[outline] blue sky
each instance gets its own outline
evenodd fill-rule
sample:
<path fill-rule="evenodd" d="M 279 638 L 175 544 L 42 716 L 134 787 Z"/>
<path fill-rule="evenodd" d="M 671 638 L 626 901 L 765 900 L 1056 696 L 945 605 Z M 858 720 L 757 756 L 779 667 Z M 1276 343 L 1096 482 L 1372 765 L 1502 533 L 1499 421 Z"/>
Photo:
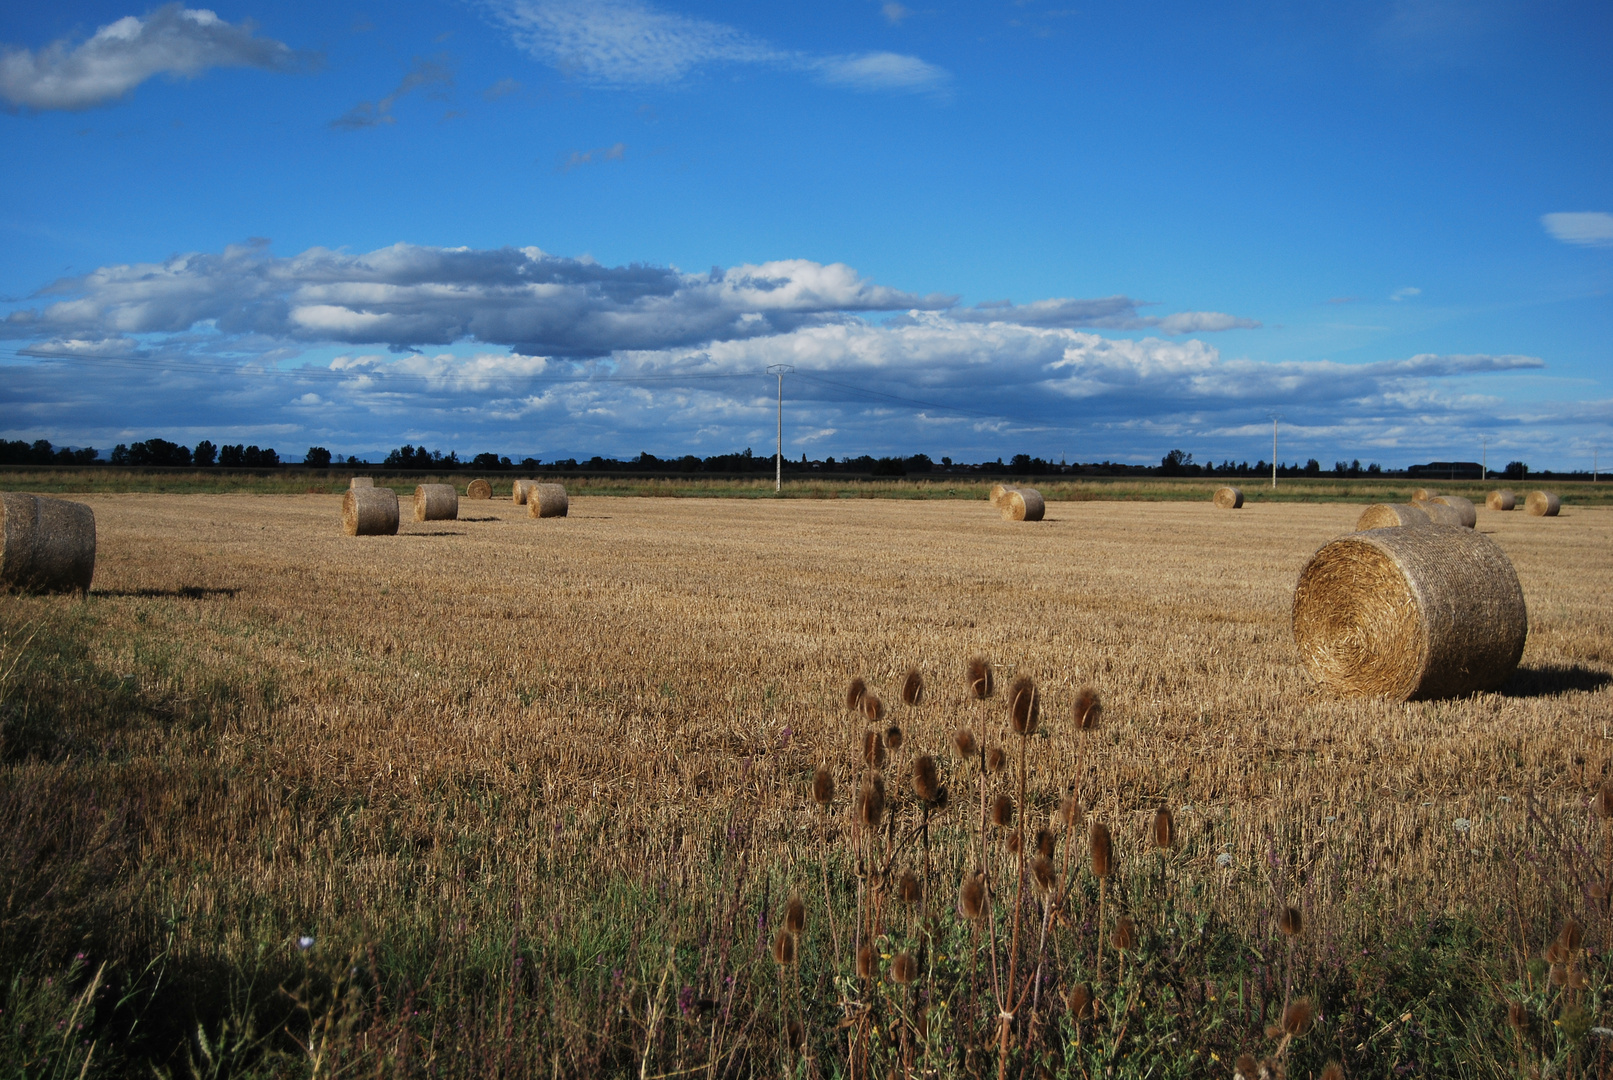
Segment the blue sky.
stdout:
<path fill-rule="evenodd" d="M 1269 457 L 1271 415 L 1283 418 L 1283 458 L 1405 463 L 1456 457 L 1574 469 L 1611 458 L 1613 303 L 1613 10 L 1603 5 L 1395 0 L 1351 5 L 829 2 L 813 5 L 547 0 L 411 4 L 16 5 L 0 23 L 0 129 L 10 153 L 0 176 L 0 436 L 104 447 L 152 435 L 375 455 L 399 444 L 553 457 L 772 451 L 774 363 L 786 363 L 786 454 L 918 453 L 972 460 L 1026 452 L 1056 459 L 1154 461 L 1174 446 L 1211 459 Z"/>

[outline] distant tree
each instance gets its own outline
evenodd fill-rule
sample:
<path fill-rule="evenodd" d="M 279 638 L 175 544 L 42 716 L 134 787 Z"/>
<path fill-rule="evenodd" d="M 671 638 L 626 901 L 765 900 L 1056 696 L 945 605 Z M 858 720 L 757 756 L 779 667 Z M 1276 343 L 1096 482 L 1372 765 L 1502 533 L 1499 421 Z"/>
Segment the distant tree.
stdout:
<path fill-rule="evenodd" d="M 888 457 L 882 457 L 873 462 L 870 472 L 875 476 L 904 476 L 906 471 L 903 460 L 898 458 Z"/>
<path fill-rule="evenodd" d="M 191 452 L 188 448 L 160 438 L 155 438 L 132 444 L 127 448 L 127 463 L 134 466 L 169 467 L 182 467 L 191 465 Z"/>
<path fill-rule="evenodd" d="M 498 471 L 509 468 L 510 463 L 508 458 L 501 458 L 493 453 L 479 453 L 472 459 L 471 466 L 478 471 Z"/>
<path fill-rule="evenodd" d="M 1320 463 L 1313 458 L 1308 460 L 1304 468 L 1305 474 L 1311 476 L 1319 476 L 1321 470 Z"/>
<path fill-rule="evenodd" d="M 1379 463 L 1373 462 L 1368 465 L 1366 471 L 1368 475 L 1373 476 L 1381 475 L 1382 469 Z"/>
<path fill-rule="evenodd" d="M 1343 461 L 1336 461 L 1333 471 L 1336 476 L 1343 477 L 1349 475 L 1349 466 L 1347 462 Z"/>
<path fill-rule="evenodd" d="M 225 467 L 238 468 L 244 465 L 245 446 L 241 444 L 227 445 L 218 448 L 218 462 L 220 466 Z"/>
<path fill-rule="evenodd" d="M 331 465 L 332 454 L 328 449 L 321 447 L 310 447 L 305 454 L 304 465 L 314 468 L 327 468 Z"/>
<path fill-rule="evenodd" d="M 943 456 L 941 460 L 943 467 L 949 468 L 953 465 L 952 459 L 948 456 Z"/>
<path fill-rule="evenodd" d="M 274 448 L 260 448 L 255 445 L 247 445 L 242 453 L 242 461 L 245 466 L 251 468 L 261 468 L 276 467 L 280 464 L 277 452 Z"/>
<path fill-rule="evenodd" d="M 1173 449 L 1161 458 L 1160 473 L 1167 476 L 1174 476 L 1183 475 L 1187 470 L 1187 466 L 1192 465 L 1192 455 L 1179 449 Z"/>
<path fill-rule="evenodd" d="M 128 464 L 129 449 L 127 445 L 119 443 L 113 449 L 110 456 L 110 462 L 114 465 L 124 465 Z"/>
<path fill-rule="evenodd" d="M 1526 463 L 1519 461 L 1513 461 L 1508 463 L 1503 474 L 1509 479 L 1518 480 L 1522 480 L 1526 478 L 1528 473 L 1528 467 Z"/>
<path fill-rule="evenodd" d="M 686 454 L 679 461 L 680 470 L 685 473 L 692 473 L 700 471 L 702 464 L 701 459 L 694 455 L 690 454 Z"/>
<path fill-rule="evenodd" d="M 210 467 L 214 465 L 218 455 L 218 448 L 210 441 L 204 439 L 198 443 L 192 452 L 193 463 L 197 466 L 204 467 Z"/>
<path fill-rule="evenodd" d="M 1028 454 L 1021 453 L 1013 455 L 1008 466 L 1009 473 L 1020 476 L 1028 476 L 1032 474 L 1033 468 L 1033 458 Z"/>
<path fill-rule="evenodd" d="M 931 472 L 933 468 L 933 461 L 925 454 L 920 453 L 907 458 L 904 463 L 904 469 L 907 474 L 925 474 Z"/>

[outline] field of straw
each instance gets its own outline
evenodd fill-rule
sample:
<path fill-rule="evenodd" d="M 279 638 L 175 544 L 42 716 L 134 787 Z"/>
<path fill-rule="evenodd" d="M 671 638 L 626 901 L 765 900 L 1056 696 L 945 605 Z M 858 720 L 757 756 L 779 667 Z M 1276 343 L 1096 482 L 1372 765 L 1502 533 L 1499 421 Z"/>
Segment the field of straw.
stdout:
<path fill-rule="evenodd" d="M 0 920 L 0 1058 L 37 1063 L 26 1075 L 905 1076 L 1277 1076 L 1491 1076 L 1601 1075 L 1613 1048 L 1606 893 L 1613 794 L 1593 802 L 1608 772 L 1613 663 L 1613 511 L 1569 505 L 1553 520 L 1479 509 L 1478 521 L 1516 565 L 1531 623 L 1521 669 L 1498 694 L 1410 704 L 1328 698 L 1304 674 L 1288 626 L 1295 579 L 1315 549 L 1353 527 L 1361 505 L 1049 502 L 1045 522 L 1011 523 L 980 501 L 650 499 L 573 496 L 568 517 L 535 521 L 506 498 L 461 503 L 459 521 L 402 522 L 397 537 L 345 537 L 336 495 L 94 495 L 100 553 L 89 597 L 0 597 L 0 872 L 9 890 Z M 884 706 L 877 725 L 846 706 L 857 675 Z M 1011 727 L 1011 688 L 1032 679 L 1038 716 Z M 971 696 L 969 658 L 990 661 L 992 695 Z M 881 759 L 883 806 L 870 814 L 867 751 Z M 960 888 L 980 869 L 989 888 L 982 916 Z M 1110 831 L 1113 867 L 1094 866 L 1094 825 Z M 913 790 L 923 754 L 938 768 L 926 803 Z M 1102 704 L 1083 731 L 1076 704 L 1089 687 Z M 910 668 L 923 678 L 918 704 L 901 701 Z M 982 752 L 959 756 L 958 730 L 969 728 Z"/>

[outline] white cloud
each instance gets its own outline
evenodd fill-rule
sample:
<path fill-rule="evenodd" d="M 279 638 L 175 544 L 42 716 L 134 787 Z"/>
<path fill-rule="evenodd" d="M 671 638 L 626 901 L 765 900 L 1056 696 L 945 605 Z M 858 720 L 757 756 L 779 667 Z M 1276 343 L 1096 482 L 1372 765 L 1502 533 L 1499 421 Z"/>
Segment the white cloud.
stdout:
<path fill-rule="evenodd" d="M 11 46 L 0 53 L 0 95 L 14 106 L 40 110 L 80 110 L 115 101 L 152 76 L 163 73 L 190 78 L 214 67 L 253 67 L 270 70 L 290 70 L 305 60 L 282 42 L 255 37 L 250 22 L 233 25 L 222 20 L 209 9 L 189 9 L 172 2 L 143 17 L 128 16 L 99 28 L 91 38 L 74 47 L 65 38 L 35 51 Z"/>
<path fill-rule="evenodd" d="M 911 10 L 895 0 L 882 4 L 881 12 L 892 25 L 898 25 L 912 14 Z"/>
<path fill-rule="evenodd" d="M 1613 246 L 1613 214 L 1605 212 L 1560 212 L 1543 215 L 1541 221 L 1547 232 L 1559 241 L 1585 246 L 1600 247 Z"/>
<path fill-rule="evenodd" d="M 1235 329 L 1254 329 L 1262 327 L 1258 321 L 1217 312 L 1181 312 L 1160 319 L 1159 328 L 1163 333 L 1174 335 L 1209 332 L 1217 332 Z"/>
<path fill-rule="evenodd" d="M 1071 328 L 1085 327 L 1128 330 L 1155 329 L 1170 335 L 1259 328 L 1261 324 L 1257 321 L 1216 312 L 1182 312 L 1163 317 L 1145 316 L 1137 310 L 1145 303 L 1122 295 L 1094 299 L 1055 298 L 1019 305 L 1006 301 L 979 304 L 975 308 L 956 311 L 951 314 L 956 321 L 982 323 L 1001 322 L 1024 326 Z"/>
<path fill-rule="evenodd" d="M 1390 299 L 1395 302 L 1400 302 L 1421 295 L 1422 290 L 1417 287 L 1404 287 L 1397 290 L 1391 294 Z"/>
<path fill-rule="evenodd" d="M 916 57 L 887 52 L 877 52 L 858 55 L 823 59 L 815 64 L 823 81 L 832 85 L 867 91 L 891 90 L 910 91 L 936 90 L 945 87 L 950 77 L 946 71 Z"/>

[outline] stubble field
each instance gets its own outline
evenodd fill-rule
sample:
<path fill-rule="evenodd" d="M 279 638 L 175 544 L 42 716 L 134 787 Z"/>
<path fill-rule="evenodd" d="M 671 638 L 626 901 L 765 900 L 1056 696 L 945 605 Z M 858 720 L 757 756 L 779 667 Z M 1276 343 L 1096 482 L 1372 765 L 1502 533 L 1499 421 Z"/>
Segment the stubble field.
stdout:
<path fill-rule="evenodd" d="M 1358 505 L 1050 503 L 1044 523 L 1004 523 L 985 502 L 573 498 L 570 517 L 537 521 L 506 500 L 461 501 L 458 522 L 404 523 L 398 537 L 344 537 L 336 496 L 88 495 L 100 532 L 95 586 L 88 598 L 0 598 L 8 903 L 0 944 L 10 974 L 8 1047 L 112 1075 L 146 1065 L 197 1074 L 684 1075 L 997 1074 L 1002 1055 L 991 959 L 1007 970 L 1019 861 L 987 836 L 996 908 L 978 925 L 957 913 L 958 884 L 981 865 L 979 764 L 958 760 L 951 735 L 965 726 L 1011 761 L 983 790 L 1016 796 L 1018 753 L 1002 691 L 1021 674 L 1040 687 L 1043 722 L 1024 746 L 1026 838 L 1049 826 L 1060 883 L 1045 897 L 1025 887 L 1018 963 L 1042 973 L 1010 1025 L 1009 1075 L 1227 1075 L 1245 1051 L 1303 1077 L 1338 1058 L 1349 1074 L 1490 1075 L 1599 1068 L 1609 915 L 1596 898 L 1606 841 L 1588 804 L 1608 770 L 1613 647 L 1613 510 L 1567 507 L 1557 520 L 1478 511 L 1519 572 L 1531 621 L 1521 670 L 1500 693 L 1431 704 L 1333 700 L 1301 669 L 1287 625 L 1293 584 L 1312 551 L 1353 526 Z M 905 738 L 886 764 L 885 887 L 860 872 L 848 807 L 861 781 L 864 722 L 843 701 L 855 674 L 879 692 Z M 929 869 L 914 837 L 924 817 L 906 778 L 923 752 L 938 757 L 950 805 L 931 814 Z M 1539 957 L 1570 915 L 1585 928 L 1571 965 L 1583 988 L 1557 988 Z M 1086 843 L 1091 821 L 1111 827 L 1118 864 L 1099 916 Z M 798 961 L 781 981 L 772 952 L 790 895 L 806 902 Z M 996 666 L 996 695 L 966 701 L 965 660 L 979 654 Z M 1102 723 L 1082 734 L 1069 713 L 1083 686 L 1102 696 Z M 855 978 L 857 927 L 879 932 L 877 972 Z M 1117 911 L 1135 918 L 1141 940 L 1122 958 L 1111 943 Z M 1304 998 L 1317 1015 L 1284 1040 L 1282 1006 Z M 811 796 L 816 767 L 832 767 L 837 794 L 825 813 Z M 1148 847 L 1158 808 L 1174 813 L 1173 850 Z M 891 894 L 902 870 L 919 877 L 925 899 L 905 906 Z M 899 984 L 887 967 L 897 955 L 920 957 L 923 977 Z M 926 681 L 920 705 L 898 702 L 910 666 Z M 1100 999 L 1085 1019 L 1063 997 L 1080 984 Z M 1067 834 L 1058 808 L 1078 784 L 1081 818 Z M 1287 905 L 1304 914 L 1297 938 L 1276 930 Z"/>

